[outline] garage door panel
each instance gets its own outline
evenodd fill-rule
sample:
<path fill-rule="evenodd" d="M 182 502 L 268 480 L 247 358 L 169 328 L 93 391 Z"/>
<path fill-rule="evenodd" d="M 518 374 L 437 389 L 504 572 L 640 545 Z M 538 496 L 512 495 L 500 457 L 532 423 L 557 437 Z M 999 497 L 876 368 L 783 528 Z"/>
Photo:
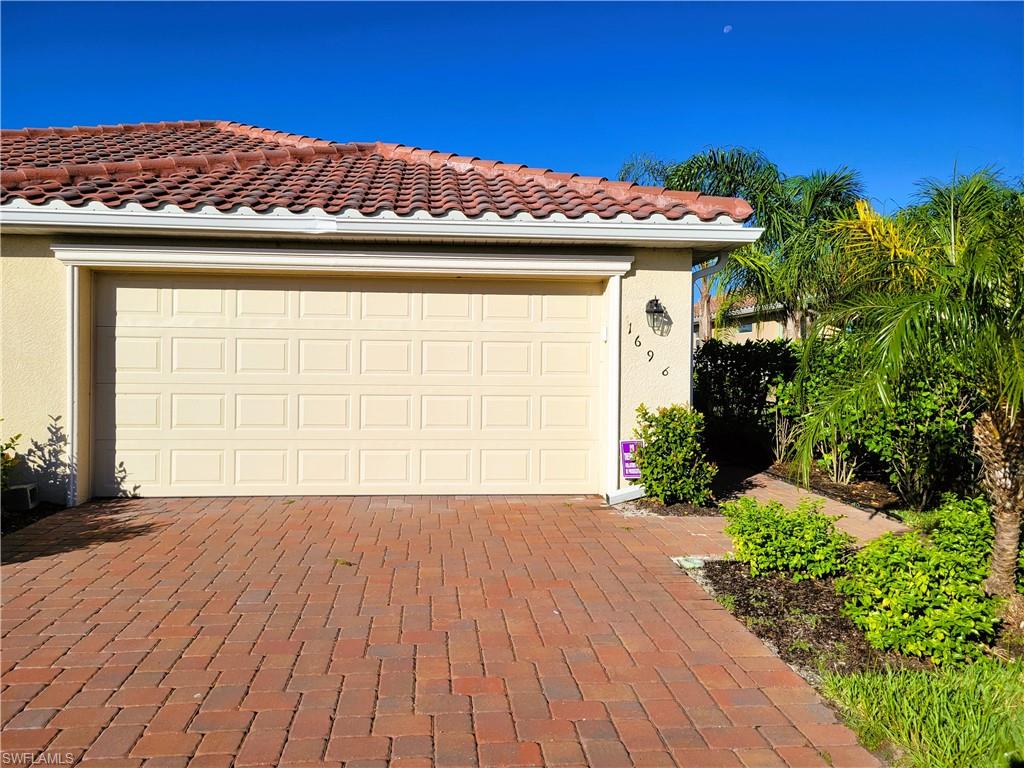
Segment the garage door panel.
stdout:
<path fill-rule="evenodd" d="M 149 326 L 243 328 L 362 328 L 369 319 L 393 324 L 380 328 L 454 330 L 461 324 L 485 322 L 491 330 L 537 333 L 588 330 L 601 315 L 603 288 L 598 282 L 551 281 L 537 294 L 537 281 L 452 281 L 436 280 L 291 278 L 286 281 L 263 277 L 215 278 L 183 275 L 175 277 L 173 287 L 162 275 L 120 275 L 96 287 L 96 326 L 101 327 Z"/>
<path fill-rule="evenodd" d="M 253 495 L 317 494 L 514 492 L 523 493 L 588 493 L 594 491 L 594 468 L 599 466 L 597 445 L 565 450 L 563 442 L 551 441 L 542 444 L 512 441 L 454 446 L 450 443 L 397 449 L 393 440 L 363 439 L 269 448 L 255 447 L 251 443 L 227 442 L 209 446 L 199 443 L 171 448 L 163 441 L 137 441 L 132 448 L 115 447 L 114 441 L 96 441 L 97 481 L 93 492 L 97 495 L 122 495 L 126 493 L 173 496 L 246 494 Z"/>
<path fill-rule="evenodd" d="M 246 440 L 289 440 L 308 441 L 350 439 L 355 432 L 368 437 L 407 438 L 414 434 L 419 441 L 518 439 L 537 432 L 536 439 L 557 435 L 557 440 L 593 440 L 599 403 L 591 396 L 583 394 L 532 394 L 515 387 L 493 387 L 485 393 L 454 392 L 452 387 L 357 387 L 338 392 L 326 387 L 300 387 L 296 393 L 274 385 L 227 386 L 220 392 L 210 392 L 208 387 L 198 384 L 181 385 L 170 391 L 153 389 L 152 385 L 121 385 L 116 392 L 112 384 L 98 384 L 93 395 L 97 410 L 108 415 L 96 421 L 97 438 L 158 439 L 165 437 L 186 441 L 223 440 L 229 435 Z"/>
<path fill-rule="evenodd" d="M 579 493 L 599 490 L 602 359 L 600 285 L 568 282 L 248 278 L 105 275 L 98 279 L 94 406 L 96 494 L 172 495 L 516 492 L 523 493 Z"/>

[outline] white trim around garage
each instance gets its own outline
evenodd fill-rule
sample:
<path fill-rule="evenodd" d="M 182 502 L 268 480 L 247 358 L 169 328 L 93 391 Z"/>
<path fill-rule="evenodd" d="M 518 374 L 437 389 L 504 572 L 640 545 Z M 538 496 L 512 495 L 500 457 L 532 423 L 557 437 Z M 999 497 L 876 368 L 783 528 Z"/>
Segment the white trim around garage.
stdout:
<path fill-rule="evenodd" d="M 66 284 L 67 327 L 68 342 L 66 375 L 67 381 L 67 445 L 66 449 L 67 473 L 67 486 L 66 490 L 68 507 L 77 504 L 78 467 L 77 445 L 78 438 L 78 413 L 79 402 L 78 393 L 80 360 L 79 351 L 80 347 L 79 338 L 80 325 L 79 296 L 80 268 L 72 265 L 67 267 Z"/>
<path fill-rule="evenodd" d="M 529 255 L 296 250 L 264 248 L 168 247 L 57 243 L 50 246 L 55 255 L 67 268 L 68 344 L 67 354 L 68 382 L 69 479 L 68 503 L 78 502 L 78 429 L 85 414 L 78 413 L 83 406 L 78 397 L 80 377 L 92 373 L 81 370 L 80 277 L 82 270 L 151 270 L 163 272 L 223 272 L 319 274 L 371 274 L 523 277 L 550 278 L 569 277 L 607 280 L 606 290 L 608 351 L 606 356 L 607 416 L 607 476 L 605 484 L 609 494 L 617 493 L 620 375 L 621 279 L 633 264 L 633 255 Z"/>
<path fill-rule="evenodd" d="M 389 274 L 416 274 L 555 277 L 589 277 L 600 278 L 623 275 L 631 268 L 634 257 L 623 255 L 607 256 L 478 254 L 295 250 L 263 248 L 170 247 L 52 244 L 52 249 L 57 259 L 68 265 L 95 268 L 202 270 L 284 271 Z"/>
<path fill-rule="evenodd" d="M 606 292 L 607 297 L 606 322 L 606 338 L 607 360 L 606 364 L 607 384 L 607 393 L 606 437 L 608 457 L 605 482 L 608 498 L 619 489 L 618 445 L 620 432 L 621 362 L 621 275 L 609 276 Z"/>

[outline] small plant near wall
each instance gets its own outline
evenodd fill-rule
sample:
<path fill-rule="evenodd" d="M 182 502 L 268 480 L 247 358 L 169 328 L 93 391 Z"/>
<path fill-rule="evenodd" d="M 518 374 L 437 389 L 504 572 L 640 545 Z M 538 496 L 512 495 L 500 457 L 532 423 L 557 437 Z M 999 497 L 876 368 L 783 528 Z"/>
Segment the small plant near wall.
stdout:
<path fill-rule="evenodd" d="M 652 411 L 642 404 L 637 408 L 637 424 L 635 435 L 642 443 L 637 453 L 637 462 L 647 496 L 661 504 L 686 503 L 703 506 L 712 500 L 711 484 L 717 472 L 717 466 L 707 459 L 703 443 L 704 420 L 702 415 L 683 405 L 673 405 Z"/>
<path fill-rule="evenodd" d="M 17 445 L 22 435 L 16 434 L 0 443 L 0 489 L 5 490 L 9 488 L 11 475 L 20 462 L 17 452 Z"/>
<path fill-rule="evenodd" d="M 812 578 L 828 577 L 839 573 L 852 549 L 853 539 L 848 535 L 835 529 L 835 518 L 820 513 L 821 502 L 803 501 L 794 510 L 787 509 L 778 502 L 761 503 L 750 496 L 722 504 L 722 512 L 729 521 L 725 531 L 733 540 L 736 558 L 748 564 L 752 576 L 772 572 L 788 573 L 794 582 Z"/>

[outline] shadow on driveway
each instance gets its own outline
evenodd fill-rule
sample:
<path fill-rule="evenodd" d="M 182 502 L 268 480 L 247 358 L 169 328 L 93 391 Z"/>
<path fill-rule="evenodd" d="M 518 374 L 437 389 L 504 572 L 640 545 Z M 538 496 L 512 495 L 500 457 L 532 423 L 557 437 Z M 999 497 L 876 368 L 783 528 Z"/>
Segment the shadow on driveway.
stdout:
<path fill-rule="evenodd" d="M 138 513 L 141 509 L 138 499 L 114 499 L 88 503 L 54 513 L 32 524 L 3 536 L 0 540 L 0 560 L 3 564 L 24 563 L 38 558 L 68 553 L 103 543 L 120 542 L 153 532 L 161 526 L 155 522 L 144 519 Z"/>

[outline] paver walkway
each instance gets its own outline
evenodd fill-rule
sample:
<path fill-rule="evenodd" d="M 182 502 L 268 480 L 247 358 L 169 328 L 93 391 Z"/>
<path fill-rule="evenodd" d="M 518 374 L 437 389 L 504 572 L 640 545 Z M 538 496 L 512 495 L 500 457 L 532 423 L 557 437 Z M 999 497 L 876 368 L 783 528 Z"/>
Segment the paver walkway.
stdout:
<path fill-rule="evenodd" d="M 295 498 L 140 500 L 92 504 L 59 513 L 2 539 L 2 749 L 103 765 L 204 766 L 314 764 L 357 766 L 587 765 L 592 766 L 876 766 L 810 687 L 668 560 L 668 556 L 701 550 L 685 519 L 626 518 L 593 497 Z"/>
<path fill-rule="evenodd" d="M 765 473 L 748 474 L 733 468 L 725 468 L 726 478 L 720 491 L 723 501 L 745 495 L 764 501 L 773 500 L 792 508 L 802 500 L 808 498 L 821 501 L 823 513 L 839 518 L 836 525 L 854 537 L 859 543 L 865 543 L 888 532 L 902 532 L 907 530 L 906 526 L 882 514 L 866 511 L 797 487 Z M 721 517 L 676 518 L 675 532 L 682 546 L 688 548 L 683 554 L 721 556 L 731 551 L 731 539 L 723 532 L 727 522 Z"/>

